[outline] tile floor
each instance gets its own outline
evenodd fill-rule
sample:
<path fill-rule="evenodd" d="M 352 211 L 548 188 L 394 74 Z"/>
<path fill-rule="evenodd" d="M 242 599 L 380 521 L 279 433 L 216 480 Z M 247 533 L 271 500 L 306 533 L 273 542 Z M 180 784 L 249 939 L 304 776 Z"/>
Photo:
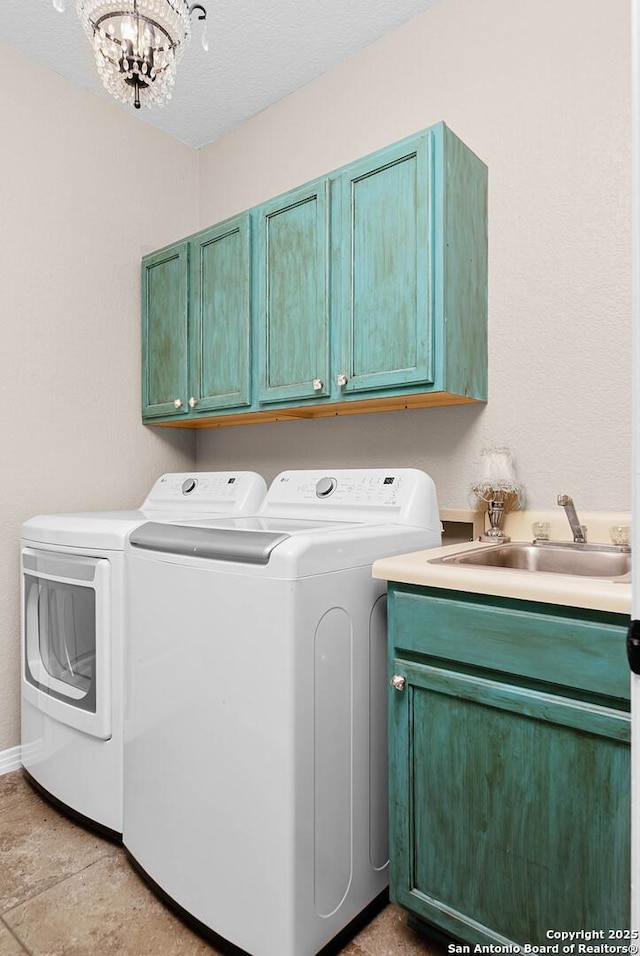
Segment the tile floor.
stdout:
<path fill-rule="evenodd" d="M 18 771 L 0 777 L 0 956 L 182 956 L 216 956 L 217 951 L 191 931 L 158 901 L 130 867 L 122 849 L 71 822 L 45 802 Z M 443 951 L 407 927 L 403 911 L 390 904 L 342 950 L 341 956 L 443 956 Z"/>

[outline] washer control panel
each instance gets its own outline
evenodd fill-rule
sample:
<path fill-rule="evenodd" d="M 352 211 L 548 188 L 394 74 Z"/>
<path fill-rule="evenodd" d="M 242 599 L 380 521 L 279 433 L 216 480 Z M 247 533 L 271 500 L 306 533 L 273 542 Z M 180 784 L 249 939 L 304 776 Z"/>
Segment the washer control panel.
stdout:
<path fill-rule="evenodd" d="M 333 505 L 379 505 L 384 507 L 395 506 L 406 482 L 405 476 L 388 471 L 375 472 L 361 471 L 345 472 L 335 471 L 331 473 L 285 472 L 276 478 L 269 489 L 265 501 L 272 502 L 310 504 L 329 499 Z"/>
<path fill-rule="evenodd" d="M 351 522 L 408 524 L 441 531 L 435 486 L 430 476 L 422 470 L 413 468 L 367 469 L 338 469 L 331 467 L 324 470 L 295 470 L 283 471 L 272 480 L 259 512 L 261 516 L 284 518 Z"/>
<path fill-rule="evenodd" d="M 411 524 L 417 526 L 440 529 L 435 486 L 429 475 L 419 469 L 405 468 L 377 469 L 331 469 L 324 471 L 316 470 L 284 471 L 273 479 L 260 510 L 260 515 L 296 518 L 301 519 Z"/>

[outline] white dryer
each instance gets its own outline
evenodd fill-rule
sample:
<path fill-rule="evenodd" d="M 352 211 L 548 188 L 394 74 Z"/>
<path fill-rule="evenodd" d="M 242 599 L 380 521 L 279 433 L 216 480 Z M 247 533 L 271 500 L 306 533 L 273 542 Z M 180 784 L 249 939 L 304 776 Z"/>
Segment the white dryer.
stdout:
<path fill-rule="evenodd" d="M 254 956 L 313 956 L 384 895 L 388 883 L 386 713 L 387 664 L 385 583 L 372 579 L 371 564 L 378 557 L 440 545 L 441 529 L 433 481 L 423 471 L 391 468 L 383 470 L 288 471 L 275 478 L 256 516 L 165 525 L 149 522 L 133 531 L 127 548 L 132 638 L 127 650 L 131 695 L 125 729 L 125 808 L 123 841 L 131 857 L 155 889 L 206 932 Z"/>
<path fill-rule="evenodd" d="M 23 523 L 21 540 L 22 616 L 22 709 L 21 758 L 29 778 L 46 796 L 111 837 L 119 839 L 122 833 L 123 719 L 123 660 L 125 637 L 125 604 L 124 545 L 127 534 L 144 521 L 182 520 L 199 516 L 255 512 L 264 497 L 266 484 L 260 475 L 246 472 L 165 474 L 156 481 L 140 510 L 38 516 Z"/>

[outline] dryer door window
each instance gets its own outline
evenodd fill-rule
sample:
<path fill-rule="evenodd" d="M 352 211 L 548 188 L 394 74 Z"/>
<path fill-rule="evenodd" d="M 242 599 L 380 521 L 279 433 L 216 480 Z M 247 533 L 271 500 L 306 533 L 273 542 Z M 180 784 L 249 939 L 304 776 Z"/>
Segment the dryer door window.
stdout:
<path fill-rule="evenodd" d="M 96 635 L 95 592 L 92 586 L 65 583 L 25 575 L 26 649 L 26 677 L 33 685 L 59 699 L 68 700 L 84 710 L 95 712 L 96 706 L 95 680 L 96 670 Z"/>
<path fill-rule="evenodd" d="M 22 554 L 23 576 L 23 692 L 26 698 L 51 717 L 106 740 L 111 735 L 109 679 L 110 639 L 109 630 L 109 562 L 101 558 L 24 549 Z"/>

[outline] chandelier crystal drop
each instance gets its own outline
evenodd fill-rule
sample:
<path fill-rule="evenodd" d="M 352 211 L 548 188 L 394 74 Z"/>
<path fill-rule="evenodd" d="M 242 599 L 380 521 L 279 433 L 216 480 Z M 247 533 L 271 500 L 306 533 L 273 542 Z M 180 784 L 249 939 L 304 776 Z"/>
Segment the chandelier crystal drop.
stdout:
<path fill-rule="evenodd" d="M 191 36 L 191 14 L 197 10 L 199 20 L 206 20 L 206 9 L 198 3 L 189 5 L 185 0 L 77 0 L 77 12 L 84 29 L 93 47 L 97 69 L 106 90 L 119 100 L 136 108 L 163 106 L 171 97 L 178 65 Z M 53 0 L 56 9 L 60 9 L 61 0 Z"/>

